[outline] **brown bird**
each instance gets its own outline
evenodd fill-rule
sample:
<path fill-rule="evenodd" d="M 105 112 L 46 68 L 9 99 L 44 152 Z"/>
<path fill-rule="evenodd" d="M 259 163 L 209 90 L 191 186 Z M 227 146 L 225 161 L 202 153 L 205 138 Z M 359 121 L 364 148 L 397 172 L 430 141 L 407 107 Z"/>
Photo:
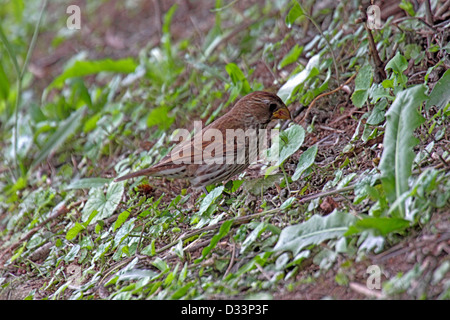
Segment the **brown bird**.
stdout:
<path fill-rule="evenodd" d="M 257 91 L 249 94 L 240 99 L 230 111 L 207 126 L 190 138 L 181 142 L 158 163 L 148 168 L 116 178 L 115 181 L 120 181 L 143 175 L 173 178 L 184 178 L 189 180 L 194 188 L 202 187 L 227 180 L 246 169 L 254 158 L 258 148 L 252 148 L 251 133 L 254 132 L 256 136 L 264 130 L 272 119 L 292 119 L 289 111 L 283 102 L 277 95 L 261 91 Z M 244 132 L 249 134 L 241 139 Z"/>

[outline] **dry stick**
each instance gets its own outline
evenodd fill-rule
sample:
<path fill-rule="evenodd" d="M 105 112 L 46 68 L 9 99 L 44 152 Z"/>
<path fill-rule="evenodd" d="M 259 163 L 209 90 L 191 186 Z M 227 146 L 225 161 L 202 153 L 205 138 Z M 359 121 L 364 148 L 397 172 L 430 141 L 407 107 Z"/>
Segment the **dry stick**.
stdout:
<path fill-rule="evenodd" d="M 369 297 L 380 299 L 384 299 L 387 297 L 380 291 L 372 290 L 368 288 L 366 286 L 356 282 L 350 282 L 349 287 L 356 292 L 366 296 Z"/>
<path fill-rule="evenodd" d="M 311 103 L 306 111 L 305 115 L 304 116 L 300 122 L 306 121 L 305 120 L 307 116 L 308 116 L 310 111 L 316 102 L 316 101 L 322 97 L 332 94 L 342 89 L 342 88 L 353 80 L 357 74 L 358 73 L 354 73 L 344 84 L 342 84 L 337 88 L 331 91 L 323 93 L 316 97 Z"/>
<path fill-rule="evenodd" d="M 372 31 L 368 28 L 366 23 L 364 23 L 364 27 L 368 35 L 369 45 L 370 51 L 372 54 L 377 71 L 381 79 L 381 80 L 385 80 L 387 76 L 386 75 L 384 68 L 384 64 L 380 58 L 376 46 L 372 33 Z"/>
<path fill-rule="evenodd" d="M 450 6 L 450 0 L 447 0 L 436 12 L 436 16 L 439 17 L 449 10 Z"/>
<path fill-rule="evenodd" d="M 433 25 L 433 16 L 431 10 L 430 0 L 425 0 L 426 21 L 429 25 Z M 432 38 L 430 34 L 428 35 L 427 36 L 427 47 L 430 48 L 432 40 Z M 429 51 L 428 52 L 429 54 Z M 430 55 L 431 57 L 431 54 Z"/>
<path fill-rule="evenodd" d="M 233 242 L 232 252 L 230 262 L 228 267 L 223 277 L 225 278 L 230 271 L 233 265 L 234 265 L 235 255 L 236 244 L 237 243 Z"/>

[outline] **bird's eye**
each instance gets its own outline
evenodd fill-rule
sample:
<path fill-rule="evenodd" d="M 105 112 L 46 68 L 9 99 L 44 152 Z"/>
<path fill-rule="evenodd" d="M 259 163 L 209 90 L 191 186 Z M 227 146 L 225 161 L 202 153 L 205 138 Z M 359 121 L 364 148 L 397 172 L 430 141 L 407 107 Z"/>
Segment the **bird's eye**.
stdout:
<path fill-rule="evenodd" d="M 270 112 L 274 112 L 276 110 L 277 106 L 277 104 L 273 103 L 272 102 L 269 106 Z"/>

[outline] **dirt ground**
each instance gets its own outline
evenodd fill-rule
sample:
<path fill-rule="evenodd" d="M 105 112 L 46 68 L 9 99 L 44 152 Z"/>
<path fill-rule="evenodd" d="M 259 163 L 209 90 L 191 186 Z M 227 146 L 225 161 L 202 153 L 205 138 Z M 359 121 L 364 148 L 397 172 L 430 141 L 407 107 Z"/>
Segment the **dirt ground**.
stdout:
<path fill-rule="evenodd" d="M 436 298 L 432 293 L 442 292 L 439 287 L 434 287 L 432 275 L 436 267 L 449 258 L 450 250 L 450 214 L 448 210 L 433 217 L 431 221 L 426 227 L 384 251 L 370 256 L 360 261 L 350 263 L 341 256 L 337 256 L 337 263 L 327 272 L 314 281 L 307 281 L 319 270 L 318 266 L 307 260 L 302 264 L 303 268 L 296 277 L 294 286 L 288 290 L 280 284 L 280 291 L 274 295 L 274 299 L 320 299 L 326 297 L 338 299 L 355 299 L 382 298 L 381 290 L 372 293 L 364 289 L 368 277 L 367 268 L 371 265 L 378 265 L 382 271 L 384 280 L 398 274 L 403 274 L 417 265 L 422 269 L 416 285 L 411 292 L 397 295 L 399 299 L 413 296 L 419 298 L 426 292 L 429 299 Z M 112 0 L 104 3 L 98 10 L 101 14 L 82 22 L 85 26 L 76 37 L 59 45 L 56 50 L 49 50 L 49 46 L 54 34 L 49 31 L 41 34 L 30 64 L 30 69 L 36 78 L 34 85 L 38 88 L 44 89 L 61 71 L 66 61 L 77 53 L 86 50 L 90 59 L 111 58 L 119 58 L 138 55 L 140 49 L 145 46 L 158 44 L 161 36 L 161 19 L 174 1 L 140 1 L 138 7 L 124 12 L 122 1 Z M 342 93 L 323 100 L 312 110 L 310 118 L 315 117 L 317 134 L 313 136 L 308 135 L 302 148 L 306 149 L 318 141 L 326 139 L 323 145 L 330 147 L 319 152 L 317 161 L 319 166 L 326 166 L 339 154 L 355 132 L 358 117 L 367 110 L 353 110 L 348 94 Z M 171 28 L 171 32 L 175 37 L 174 41 L 188 37 L 197 37 L 199 42 L 214 23 L 214 14 L 210 12 L 215 2 L 203 0 L 194 2 L 184 0 L 178 1 L 179 7 L 175 14 Z M 355 165 L 361 172 L 375 165 L 370 160 L 380 156 L 382 149 L 376 145 L 381 141 L 371 140 L 369 144 L 358 146 L 354 155 Z M 29 279 L 22 281 L 18 279 L 14 286 L 2 294 L 1 299 L 22 299 L 33 289 L 45 287 L 45 280 Z M 265 67 L 261 63 L 252 76 L 264 83 L 272 82 Z M 335 196 L 330 199 L 330 205 L 339 207 L 341 201 L 346 201 L 341 196 Z M 330 177 L 316 180 L 316 189 L 320 190 Z M 286 170 L 294 170 L 296 161 L 295 155 L 286 166 Z M 256 1 L 237 1 L 236 6 L 248 6 Z M 62 10 L 59 4 L 51 2 L 49 10 Z M 172 193 L 175 194 L 183 187 L 172 183 Z M 83 9 L 86 5 L 86 1 L 72 1 Z M 294 114 L 300 109 L 300 105 L 294 105 L 289 107 Z M 345 285 L 339 285 L 336 280 L 338 273 L 343 279 Z M 347 110 L 342 114 L 336 111 L 341 108 Z M 17 270 L 18 274 L 26 274 L 25 270 Z"/>

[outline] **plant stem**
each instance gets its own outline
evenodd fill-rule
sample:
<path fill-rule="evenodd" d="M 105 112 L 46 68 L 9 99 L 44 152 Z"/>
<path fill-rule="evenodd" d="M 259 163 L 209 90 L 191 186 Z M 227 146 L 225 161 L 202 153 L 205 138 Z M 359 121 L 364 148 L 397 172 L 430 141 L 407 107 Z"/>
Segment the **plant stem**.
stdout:
<path fill-rule="evenodd" d="M 38 21 L 36 25 L 24 63 L 21 70 L 20 69 L 12 48 L 1 27 L 0 28 L 0 39 L 3 43 L 13 64 L 16 75 L 16 84 L 17 96 L 15 102 L 14 127 L 13 133 L 14 137 L 14 155 L 15 167 L 17 172 L 17 176 L 21 176 L 18 171 L 20 170 L 18 163 L 18 145 L 18 117 L 21 98 L 22 90 L 22 82 L 23 78 L 28 66 L 32 53 L 36 44 L 39 28 L 41 24 L 44 11 L 47 5 L 47 0 L 43 0 L 43 4 L 39 16 Z"/>
<path fill-rule="evenodd" d="M 330 43 L 327 38 L 324 34 L 320 27 L 312 17 L 306 14 L 305 15 L 313 24 L 324 39 L 330 51 L 332 58 L 335 70 L 337 81 L 339 84 L 340 82 L 340 75 L 338 69 L 335 55 Z"/>

